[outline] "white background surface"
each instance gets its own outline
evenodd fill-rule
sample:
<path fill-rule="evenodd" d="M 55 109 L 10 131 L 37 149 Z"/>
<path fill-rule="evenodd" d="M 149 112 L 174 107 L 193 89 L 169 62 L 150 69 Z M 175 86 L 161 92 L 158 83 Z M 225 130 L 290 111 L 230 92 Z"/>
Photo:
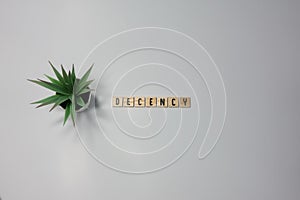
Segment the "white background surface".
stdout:
<path fill-rule="evenodd" d="M 299 75 L 299 2 L 295 1 L 167 1 L 160 2 L 147 1 L 26 1 L 0 1 L 0 39 L 1 93 L 0 162 L 0 196 L 3 200 L 32 199 L 192 199 L 299 199 L 300 140 L 299 131 L 300 114 Z M 197 160 L 199 141 L 174 165 L 167 169 L 156 173 L 144 175 L 132 175 L 119 173 L 101 165 L 92 158 L 83 148 L 71 125 L 62 127 L 63 112 L 57 111 L 49 114 L 45 108 L 36 110 L 29 103 L 50 93 L 27 82 L 26 78 L 35 78 L 52 73 L 47 61 L 68 66 L 74 63 L 78 66 L 93 47 L 111 35 L 127 29 L 144 26 L 160 26 L 174 29 L 187 33 L 204 45 L 220 68 L 227 89 L 228 105 L 228 115 L 222 137 L 212 154 L 204 160 Z"/>

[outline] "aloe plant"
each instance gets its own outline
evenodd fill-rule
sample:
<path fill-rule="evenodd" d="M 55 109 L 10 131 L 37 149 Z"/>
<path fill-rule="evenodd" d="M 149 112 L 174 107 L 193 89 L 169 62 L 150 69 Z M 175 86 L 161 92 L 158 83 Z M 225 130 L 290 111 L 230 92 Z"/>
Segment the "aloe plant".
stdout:
<path fill-rule="evenodd" d="M 76 112 L 77 108 L 82 108 L 86 106 L 86 102 L 82 99 L 83 95 L 91 92 L 91 89 L 89 87 L 93 80 L 87 80 L 93 67 L 93 65 L 87 70 L 81 78 L 77 78 L 75 73 L 74 64 L 72 66 L 72 70 L 69 70 L 67 73 L 62 64 L 61 67 L 61 73 L 56 69 L 50 61 L 49 62 L 55 74 L 56 78 L 51 77 L 45 74 L 45 76 L 49 81 L 39 79 L 35 80 L 28 79 L 28 80 L 52 91 L 56 93 L 51 96 L 45 98 L 31 103 L 32 104 L 40 104 L 36 108 L 42 107 L 48 105 L 53 104 L 49 112 L 58 106 L 64 107 L 65 111 L 63 126 L 71 115 L 72 121 L 75 127 Z"/>

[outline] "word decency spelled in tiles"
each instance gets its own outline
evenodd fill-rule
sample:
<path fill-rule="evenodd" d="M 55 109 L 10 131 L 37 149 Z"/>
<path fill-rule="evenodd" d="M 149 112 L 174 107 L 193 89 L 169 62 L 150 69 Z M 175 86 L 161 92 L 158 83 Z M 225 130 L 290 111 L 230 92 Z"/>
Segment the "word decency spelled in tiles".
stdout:
<path fill-rule="evenodd" d="M 191 106 L 191 98 L 189 97 L 113 97 L 112 102 L 112 106 L 115 107 L 128 107 L 128 108 L 132 107 L 141 108 L 145 107 L 146 108 L 151 108 L 155 107 L 160 108 L 190 108 Z"/>

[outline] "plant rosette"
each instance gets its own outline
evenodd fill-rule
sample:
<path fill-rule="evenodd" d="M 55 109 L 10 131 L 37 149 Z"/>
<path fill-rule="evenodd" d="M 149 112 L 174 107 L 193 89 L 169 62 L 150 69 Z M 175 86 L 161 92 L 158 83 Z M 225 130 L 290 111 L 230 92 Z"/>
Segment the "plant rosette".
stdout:
<path fill-rule="evenodd" d="M 39 79 L 35 80 L 28 79 L 28 81 L 35 83 L 56 93 L 51 96 L 45 98 L 31 103 L 34 104 L 40 104 L 36 108 L 42 107 L 48 105 L 53 104 L 50 110 L 51 111 L 58 106 L 59 106 L 65 110 L 65 114 L 63 124 L 63 126 L 71 115 L 72 122 L 75 127 L 76 116 L 76 112 L 80 112 L 86 110 L 90 103 L 92 94 L 92 90 L 89 86 L 93 80 L 87 80 L 93 67 L 93 65 L 87 70 L 81 78 L 77 78 L 75 72 L 74 65 L 73 63 L 72 69 L 67 72 L 61 64 L 61 73 L 56 69 L 50 61 L 49 62 L 55 74 L 56 78 L 51 77 L 47 75 L 45 75 L 49 81 Z"/>

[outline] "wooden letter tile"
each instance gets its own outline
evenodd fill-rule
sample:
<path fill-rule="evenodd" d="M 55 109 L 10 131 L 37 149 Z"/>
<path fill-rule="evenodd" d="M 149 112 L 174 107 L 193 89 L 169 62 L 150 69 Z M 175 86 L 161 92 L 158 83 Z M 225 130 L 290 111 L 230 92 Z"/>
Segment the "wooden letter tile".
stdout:
<path fill-rule="evenodd" d="M 180 107 L 183 108 L 190 108 L 191 106 L 191 98 L 189 97 L 180 97 Z"/>
<path fill-rule="evenodd" d="M 145 97 L 136 97 L 134 98 L 135 100 L 134 106 L 137 107 L 145 107 Z"/>
<path fill-rule="evenodd" d="M 168 104 L 169 108 L 175 108 L 179 106 L 179 102 L 178 97 L 168 97 Z"/>
<path fill-rule="evenodd" d="M 156 107 L 157 105 L 157 97 L 146 97 L 146 107 Z"/>
<path fill-rule="evenodd" d="M 134 105 L 134 97 L 123 97 L 123 106 L 126 107 L 133 107 Z"/>
<path fill-rule="evenodd" d="M 157 100 L 157 107 L 162 107 L 167 108 L 168 106 L 168 101 L 167 97 L 158 97 Z"/>
<path fill-rule="evenodd" d="M 122 97 L 113 97 L 112 103 L 113 107 L 122 107 L 123 106 L 122 102 L 123 104 Z"/>

